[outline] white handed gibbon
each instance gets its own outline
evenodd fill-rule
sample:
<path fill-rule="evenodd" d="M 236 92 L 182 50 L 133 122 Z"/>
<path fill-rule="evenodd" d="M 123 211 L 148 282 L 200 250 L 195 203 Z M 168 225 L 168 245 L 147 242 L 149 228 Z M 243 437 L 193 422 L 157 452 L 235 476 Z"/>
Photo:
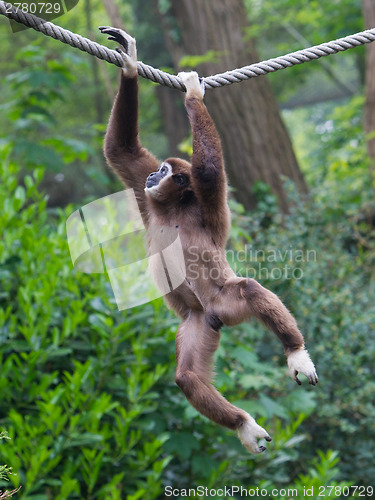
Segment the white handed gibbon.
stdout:
<path fill-rule="evenodd" d="M 230 223 L 230 214 L 227 202 L 227 184 L 220 139 L 213 122 L 203 102 L 204 88 L 195 72 L 178 74 L 186 86 L 185 104 L 193 135 L 193 153 L 191 163 L 177 158 L 169 158 L 161 163 L 141 145 L 138 133 L 138 86 L 136 41 L 122 30 L 102 26 L 100 30 L 121 45 L 117 50 L 124 54 L 120 86 L 111 113 L 104 143 L 104 154 L 109 164 L 128 187 L 133 189 L 146 227 L 165 226 L 176 228 L 181 241 L 186 267 L 186 278 L 180 286 L 165 296 L 165 302 L 183 319 L 176 334 L 176 382 L 188 400 L 199 412 L 218 424 L 236 430 L 243 445 L 252 453 L 262 453 L 266 447 L 258 445 L 257 439 L 271 440 L 269 434 L 245 411 L 229 403 L 212 384 L 212 357 L 219 344 L 221 325 L 234 326 L 252 317 L 258 318 L 277 335 L 283 345 L 291 376 L 300 384 L 297 374 L 303 373 L 314 386 L 318 381 L 315 368 L 304 345 L 304 340 L 293 317 L 277 296 L 260 285 L 257 281 L 236 276 L 226 260 L 225 249 Z"/>

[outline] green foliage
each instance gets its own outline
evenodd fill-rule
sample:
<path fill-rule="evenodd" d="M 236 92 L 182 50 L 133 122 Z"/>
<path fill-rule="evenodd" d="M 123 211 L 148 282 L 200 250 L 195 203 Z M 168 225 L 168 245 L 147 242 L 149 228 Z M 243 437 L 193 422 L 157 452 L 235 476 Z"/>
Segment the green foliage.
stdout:
<path fill-rule="evenodd" d="M 349 35 L 364 30 L 360 0 L 339 0 L 331 2 L 319 2 L 312 0 L 297 3 L 293 0 L 267 0 L 260 2 L 253 0 L 244 0 L 249 16 L 250 26 L 245 29 L 245 36 L 256 38 L 260 59 L 267 59 Z M 295 66 L 289 70 L 268 76 L 279 101 L 300 105 L 307 101 L 319 103 L 325 100 L 325 94 L 329 100 L 358 91 L 363 80 L 364 60 L 364 48 L 358 48 L 353 51 L 347 51 L 338 56 L 321 59 L 317 62 Z"/>
<path fill-rule="evenodd" d="M 285 361 L 278 341 L 256 322 L 222 330 L 222 342 L 216 356 L 216 385 L 227 398 L 252 413 L 274 438 L 262 456 L 248 456 L 233 433 L 217 427 L 197 413 L 187 402 L 174 383 L 174 337 L 178 321 L 168 313 L 160 300 L 128 312 L 117 313 L 106 276 L 85 275 L 72 269 L 65 233 L 65 219 L 77 207 L 49 212 L 45 195 L 38 189 L 46 168 L 67 173 L 69 163 L 77 186 L 77 164 L 85 162 L 84 178 L 95 178 L 103 185 L 101 141 L 119 70 L 107 64 L 99 90 L 106 111 L 101 121 L 96 114 L 96 96 L 87 56 L 41 36 L 30 32 L 3 39 L 8 45 L 0 56 L 4 77 L 1 134 L 0 198 L 4 201 L 0 215 L 0 389 L 2 397 L 0 423 L 13 439 L 0 445 L 0 462 L 12 467 L 11 484 L 23 486 L 17 497 L 26 499 L 162 499 L 164 485 L 221 487 L 225 484 L 297 489 L 300 498 L 305 488 L 371 483 L 375 474 L 372 444 L 374 440 L 374 311 L 374 235 L 370 225 L 359 217 L 372 200 L 361 122 L 362 98 L 285 112 L 300 161 L 313 192 L 310 200 L 301 201 L 291 185 L 287 184 L 293 209 L 282 217 L 268 186 L 260 183 L 254 186 L 259 208 L 250 214 L 232 199 L 233 220 L 229 258 L 237 273 L 257 277 L 263 285 L 278 293 L 297 318 L 320 375 L 319 387 L 298 386 L 286 377 Z M 258 35 L 261 58 L 271 57 L 307 45 L 361 30 L 360 1 L 306 2 L 297 7 L 291 0 L 258 2 L 246 1 L 254 23 L 245 35 Z M 140 57 L 156 66 L 172 66 L 152 11 L 144 0 L 132 5 L 124 1 L 119 8 L 127 26 L 136 27 Z M 313 90 L 320 94 L 332 80 L 318 62 L 279 72 L 271 80 L 279 99 L 293 104 Z M 166 156 L 166 139 L 160 135 L 161 123 L 159 108 L 151 84 L 141 81 L 141 127 L 143 143 L 160 157 Z M 364 50 L 358 49 L 328 59 L 336 76 L 344 82 L 361 73 Z M 71 30 L 85 34 L 84 6 L 80 3 L 67 20 Z M 183 62 L 193 67 L 220 54 L 209 52 L 201 57 L 186 56 Z M 93 24 L 103 24 L 103 7 L 96 4 Z M 169 29 L 172 40 L 178 41 L 178 28 L 172 23 Z M 170 12 L 170 0 L 158 1 L 164 12 Z M 189 140 L 180 145 L 183 151 L 192 152 Z M 21 50 L 15 61 L 12 43 Z M 26 176 L 20 174 L 20 166 L 29 168 Z"/>
<path fill-rule="evenodd" d="M 219 62 L 223 54 L 223 52 L 211 50 L 201 55 L 186 55 L 181 58 L 179 62 L 179 67 L 187 69 L 194 69 L 199 65 L 207 62 L 211 62 L 215 63 Z"/>
<path fill-rule="evenodd" d="M 74 78 L 66 65 L 47 57 L 46 51 L 37 45 L 29 45 L 18 52 L 17 58 L 22 65 L 22 69 L 7 75 L 6 82 L 13 89 L 12 100 L 2 104 L 1 109 L 7 118 L 11 119 L 14 129 L 7 139 L 13 146 L 12 154 L 14 159 L 27 167 L 33 168 L 42 165 L 55 171 L 61 170 L 64 164 L 78 159 L 83 160 L 87 159 L 88 152 L 87 145 L 76 139 L 66 140 L 62 137 L 56 136 L 54 129 L 57 121 L 51 110 L 56 101 L 64 101 L 63 88 Z M 40 141 L 36 141 L 37 136 L 43 134 L 45 138 Z"/>
<path fill-rule="evenodd" d="M 0 483 L 5 483 L 3 482 L 8 481 L 8 477 L 13 474 L 12 469 L 12 468 L 6 465 L 0 465 Z M 0 500 L 12 497 L 15 494 L 19 491 L 20 487 L 11 491 L 7 490 L 3 491 L 0 491 Z M 10 439 L 7 432 L 5 431 L 1 431 L 0 434 L 0 441 L 5 439 L 8 440 Z"/>
<path fill-rule="evenodd" d="M 242 245 L 247 244 L 247 260 L 233 261 L 234 268 L 245 276 L 254 277 L 281 297 L 295 315 L 306 339 L 306 343 L 317 365 L 320 382 L 314 394 L 316 398 L 315 420 L 308 427 L 316 449 L 324 449 L 328 445 L 340 450 L 342 479 L 356 479 L 353 484 L 370 484 L 374 473 L 373 451 L 369 449 L 368 442 L 375 439 L 373 426 L 368 423 L 375 418 L 373 402 L 373 362 L 375 345 L 373 341 L 372 328 L 375 318 L 374 293 L 374 234 L 371 225 L 365 222 L 358 228 L 358 212 L 362 206 L 357 204 L 356 216 L 350 192 L 346 204 L 337 201 L 345 199 L 346 183 L 336 184 L 335 197 L 320 186 L 316 198 L 301 202 L 291 185 L 287 185 L 293 204 L 288 216 L 276 215 L 268 221 L 266 231 L 264 227 L 264 214 L 261 210 L 241 220 L 245 227 L 251 227 L 251 237 L 243 239 Z M 258 338 L 256 351 L 268 358 L 277 354 L 267 334 L 264 340 Z M 366 200 L 370 193 L 362 190 L 362 199 Z M 346 454 L 348 449 L 352 449 L 350 457 Z M 242 243 L 236 242 L 238 249 Z"/>
<path fill-rule="evenodd" d="M 7 480 L 9 474 L 12 474 L 12 469 L 6 465 L 0 465 L 0 481 L 5 480 Z M 0 431 L 0 440 L 4 440 L 5 439 L 9 440 L 10 439 L 6 431 L 2 431 L 1 433 Z"/>
<path fill-rule="evenodd" d="M 336 480 L 339 471 L 337 465 L 339 461 L 338 457 L 338 453 L 330 450 L 325 453 L 318 451 L 318 457 L 312 460 L 309 466 L 307 474 L 300 474 L 294 483 L 283 488 L 279 494 L 273 495 L 273 499 L 282 499 L 287 496 L 283 493 L 286 491 L 289 498 L 320 498 L 323 496 L 341 497 L 342 495 L 346 498 L 354 498 L 350 493 L 351 482 L 341 482 Z M 260 485 L 272 491 L 277 491 L 278 489 L 275 483 L 269 483 L 265 482 Z"/>
<path fill-rule="evenodd" d="M 294 142 L 297 155 L 309 184 L 316 188 L 315 195 L 319 200 L 326 196 L 330 199 L 335 198 L 337 205 L 343 213 L 350 208 L 354 213 L 358 211 L 358 207 L 373 198 L 372 192 L 368 188 L 372 183 L 369 160 L 366 156 L 366 147 L 362 124 L 362 111 L 364 101 L 362 95 L 340 102 L 340 105 L 331 103 L 318 105 L 313 108 L 304 108 L 284 113 L 286 121 Z M 322 200 L 325 204 L 330 200 Z"/>
<path fill-rule="evenodd" d="M 157 387 L 166 377 L 169 355 L 158 357 L 169 321 L 155 318 L 156 304 L 124 317 L 115 312 L 104 280 L 72 271 L 65 234 L 65 212 L 49 220 L 45 197 L 38 193 L 37 186 L 41 179 L 41 170 L 25 178 L 25 186 L 18 185 L 18 169 L 7 158 L 7 151 L 2 150 L 0 191 L 5 203 L 0 218 L 0 228 L 4 237 L 0 245 L 0 357 L 1 361 L 0 384 L 2 399 L 0 415 L 2 425 L 8 429 L 11 445 L 1 446 L 1 458 L 18 473 L 10 478 L 14 486 L 22 485 L 20 498 L 125 498 L 142 491 L 142 498 L 155 498 L 161 490 L 161 476 L 170 459 L 161 449 L 168 438 L 166 431 L 153 432 L 159 394 Z M 150 339 L 149 330 L 159 331 Z"/>
<path fill-rule="evenodd" d="M 265 248 L 283 248 L 293 243 L 317 250 L 328 244 L 329 254 L 319 253 L 320 261 L 292 264 L 304 267 L 304 280 L 260 280 L 282 296 L 298 317 L 313 357 L 317 360 L 323 388 L 299 387 L 287 378 L 279 344 L 258 324 L 246 324 L 222 331 L 222 342 L 217 354 L 217 387 L 234 403 L 251 412 L 271 433 L 274 439 L 262 456 L 249 456 L 232 433 L 214 426 L 191 407 L 174 384 L 174 336 L 178 321 L 168 314 L 160 299 L 139 309 L 117 313 L 105 276 L 86 275 L 72 270 L 65 234 L 65 219 L 72 210 L 51 214 L 46 210 L 46 200 L 37 187 L 43 175 L 40 169 L 25 177 L 23 186 L 18 183 L 18 168 L 8 158 L 7 148 L 2 149 L 0 194 L 6 201 L 0 217 L 0 229 L 5 236 L 0 245 L 0 355 L 1 425 L 7 428 L 12 442 L 0 447 L 2 462 L 8 464 L 17 474 L 9 477 L 14 487 L 21 485 L 20 498 L 60 499 L 69 498 L 160 498 L 166 485 L 185 487 L 201 484 L 214 489 L 229 484 L 302 488 L 303 484 L 342 484 L 349 479 L 358 482 L 367 480 L 373 472 L 367 442 L 371 434 L 369 422 L 374 418 L 371 400 L 370 360 L 374 354 L 365 342 L 369 317 L 374 313 L 368 293 L 360 294 L 355 282 L 364 287 L 368 277 L 358 267 L 365 257 L 348 255 L 343 247 L 343 236 L 322 241 L 321 230 L 333 231 L 334 222 L 328 223 L 320 206 L 322 224 L 311 224 L 311 206 L 297 202 L 293 211 L 283 223 L 273 214 L 267 230 L 258 231 L 265 213 L 252 213 L 251 238 L 247 236 L 249 217 L 238 204 L 233 203 L 234 227 L 238 227 L 235 249 L 246 242 Z M 337 468 L 334 455 L 329 452 L 333 445 L 340 452 L 341 468 Z M 356 324 L 352 323 L 353 293 L 357 293 Z M 336 277 L 331 262 L 333 258 L 342 269 L 340 277 Z M 355 437 L 356 445 L 349 458 L 345 452 Z M 351 283 L 351 287 L 335 287 L 334 280 Z M 333 405 L 329 397 L 333 390 L 341 399 Z M 353 366 L 352 349 L 361 354 Z M 353 454 L 362 467 L 353 470 Z M 355 370 L 361 370 L 360 384 Z M 335 352 L 329 348 L 334 340 Z M 329 277 L 324 283 L 319 276 Z M 330 273 L 322 272 L 329 265 Z"/>

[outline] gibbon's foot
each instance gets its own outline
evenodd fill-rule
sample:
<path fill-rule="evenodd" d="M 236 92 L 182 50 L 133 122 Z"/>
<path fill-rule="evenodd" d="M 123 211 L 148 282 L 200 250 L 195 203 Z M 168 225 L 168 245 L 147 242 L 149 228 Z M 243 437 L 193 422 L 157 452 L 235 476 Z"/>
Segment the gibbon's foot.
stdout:
<path fill-rule="evenodd" d="M 177 75 L 183 82 L 186 88 L 186 97 L 195 96 L 199 98 L 203 99 L 205 91 L 205 88 L 203 80 L 200 80 L 198 74 L 193 71 L 189 72 L 181 72 Z"/>
<path fill-rule="evenodd" d="M 254 454 L 259 454 L 265 451 L 266 447 L 264 446 L 258 446 L 257 439 L 264 439 L 269 442 L 273 440 L 272 439 L 267 432 L 267 431 L 257 424 L 253 417 L 247 414 L 247 418 L 241 425 L 238 429 L 238 436 L 241 442 L 246 449 L 250 452 Z"/>
<path fill-rule="evenodd" d="M 106 26 L 102 26 L 98 28 L 102 34 L 110 35 L 107 39 L 116 41 L 121 44 L 121 47 L 116 49 L 119 53 L 123 56 L 124 64 L 122 69 L 128 77 L 133 77 L 137 75 L 137 59 L 136 40 L 124 31 L 120 29 L 115 28 Z"/>
<path fill-rule="evenodd" d="M 318 382 L 318 378 L 315 367 L 307 351 L 304 347 L 300 349 L 292 352 L 288 355 L 288 359 L 289 375 L 296 381 L 298 385 L 301 385 L 302 383 L 297 376 L 299 372 L 303 374 L 308 378 L 310 385 L 316 385 Z"/>

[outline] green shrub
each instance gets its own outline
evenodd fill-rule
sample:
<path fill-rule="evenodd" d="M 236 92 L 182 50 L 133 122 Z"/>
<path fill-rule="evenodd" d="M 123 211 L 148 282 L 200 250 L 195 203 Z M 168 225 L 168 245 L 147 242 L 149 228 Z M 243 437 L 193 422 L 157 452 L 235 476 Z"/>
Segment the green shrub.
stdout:
<path fill-rule="evenodd" d="M 0 215 L 0 231 L 4 236 L 0 244 L 0 356 L 1 424 L 6 427 L 12 440 L 10 445 L 0 447 L 1 457 L 17 474 L 9 478 L 15 486 L 22 485 L 21 498 L 55 499 L 76 498 L 123 498 L 136 493 L 143 498 L 156 498 L 161 490 L 161 475 L 170 458 L 161 450 L 169 434 L 153 430 L 153 417 L 158 411 L 158 390 L 154 388 L 165 380 L 170 356 L 157 356 L 166 334 L 170 329 L 170 320 L 163 310 L 157 318 L 155 314 L 161 303 L 121 315 L 113 309 L 105 278 L 76 273 L 72 268 L 65 233 L 66 213 L 62 212 L 51 218 L 46 209 L 46 199 L 36 190 L 43 173 L 39 170 L 24 179 L 24 186 L 19 184 L 17 167 L 8 162 L 3 150 L 1 161 L 0 197 L 6 201 Z"/>
<path fill-rule="evenodd" d="M 2 397 L 0 425 L 8 430 L 11 442 L 0 446 L 0 460 L 15 470 L 10 479 L 14 487 L 23 486 L 17 496 L 26 499 L 162 499 L 164 486 L 193 487 L 199 484 L 217 488 L 226 485 L 257 485 L 301 488 L 302 483 L 328 485 L 336 481 L 368 481 L 373 475 L 373 462 L 367 440 L 374 438 L 370 423 L 373 417 L 371 373 L 374 343 L 369 341 L 369 325 L 374 315 L 374 306 L 370 297 L 371 277 L 366 264 L 367 254 L 351 254 L 342 246 L 351 227 L 348 220 L 335 219 L 330 208 L 297 202 L 290 215 L 282 219 L 271 210 L 248 217 L 239 206 L 239 215 L 234 214 L 233 247 L 240 250 L 246 242 L 264 249 L 310 248 L 317 251 L 317 261 L 301 263 L 292 262 L 290 266 L 303 266 L 303 279 L 284 280 L 261 279 L 262 283 L 278 293 L 297 316 L 321 378 L 318 388 L 300 387 L 286 377 L 285 361 L 278 341 L 259 324 L 251 322 L 222 332 L 222 342 L 217 354 L 217 386 L 230 400 L 252 413 L 274 438 L 263 455 L 254 457 L 247 454 L 233 433 L 215 426 L 192 408 L 174 383 L 174 338 L 178 320 L 168 313 L 161 299 L 141 307 L 119 313 L 115 308 L 108 281 L 104 275 L 88 275 L 73 271 L 65 234 L 65 221 L 74 208 L 63 211 L 46 210 L 46 200 L 37 187 L 43 173 L 39 169 L 19 182 L 19 169 L 7 160 L 7 151 L 3 148 L 0 171 L 0 197 L 5 200 L 0 216 L 0 338 L 0 389 Z M 337 469 L 336 456 L 330 449 L 337 449 L 342 465 Z M 282 267 L 283 262 L 266 262 L 265 266 Z M 267 230 L 262 227 L 267 212 Z"/>

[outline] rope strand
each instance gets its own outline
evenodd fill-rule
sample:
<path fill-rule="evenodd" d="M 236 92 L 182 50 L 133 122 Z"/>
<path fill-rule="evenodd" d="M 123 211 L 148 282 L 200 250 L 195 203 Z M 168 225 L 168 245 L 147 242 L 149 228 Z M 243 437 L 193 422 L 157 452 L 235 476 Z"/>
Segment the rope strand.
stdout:
<path fill-rule="evenodd" d="M 375 41 L 375 28 L 374 28 L 329 42 L 304 49 L 285 55 L 247 66 L 211 76 L 202 79 L 206 89 L 211 89 L 240 82 L 245 80 L 307 62 Z M 16 8 L 10 3 L 0 0 L 0 14 L 71 46 L 120 67 L 122 66 L 122 56 L 116 51 L 108 48 L 80 35 L 71 32 L 36 16 Z M 169 74 L 138 61 L 138 75 L 165 86 L 184 91 L 185 87 L 183 83 L 177 76 Z"/>

